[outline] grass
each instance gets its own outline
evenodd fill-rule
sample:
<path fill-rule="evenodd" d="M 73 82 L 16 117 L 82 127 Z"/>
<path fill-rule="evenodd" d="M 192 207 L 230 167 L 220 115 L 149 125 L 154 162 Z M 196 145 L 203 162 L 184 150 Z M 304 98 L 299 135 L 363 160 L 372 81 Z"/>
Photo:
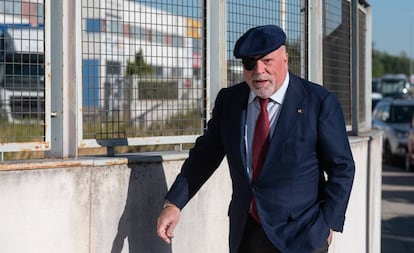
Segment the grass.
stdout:
<path fill-rule="evenodd" d="M 199 108 L 185 113 L 178 114 L 172 117 L 164 124 L 154 124 L 146 129 L 136 129 L 134 126 L 118 122 L 110 124 L 84 124 L 84 133 L 95 133 L 102 132 L 106 133 L 105 139 L 116 138 L 134 137 L 140 135 L 140 137 L 144 136 L 152 136 L 197 135 L 202 133 L 202 117 Z M 0 119 L 0 143 L 15 143 L 32 142 L 42 142 L 44 139 L 44 126 L 37 124 L 14 124 Z M 115 153 L 146 152 L 168 150 L 174 150 L 176 144 L 167 144 L 163 145 L 129 146 L 115 147 Z M 45 153 L 41 151 L 22 151 L 18 152 L 4 152 L 4 160 L 15 160 L 38 159 L 45 158 Z M 97 155 L 105 155 L 107 152 L 106 146 L 101 148 L 82 148 L 78 149 L 78 156 Z M 190 148 L 193 144 L 183 144 L 184 149 Z"/>

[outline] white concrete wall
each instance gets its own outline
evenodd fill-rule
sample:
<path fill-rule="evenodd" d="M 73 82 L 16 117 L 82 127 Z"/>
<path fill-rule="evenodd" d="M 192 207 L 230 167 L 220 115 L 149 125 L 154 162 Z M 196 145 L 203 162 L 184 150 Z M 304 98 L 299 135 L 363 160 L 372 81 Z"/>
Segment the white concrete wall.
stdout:
<path fill-rule="evenodd" d="M 187 153 L 141 154 L 110 158 L 82 158 L 74 160 L 31 161 L 31 163 L 4 163 L 0 165 L 0 252 L 13 253 L 41 252 L 46 253 L 100 253 L 104 252 L 119 253 L 137 252 L 178 253 L 223 253 L 228 252 L 228 225 L 227 210 L 231 192 L 231 185 L 226 162 L 222 163 L 219 169 L 182 212 L 181 220 L 171 246 L 165 244 L 156 236 L 156 219 L 163 203 L 163 197 L 175 178 Z M 333 244 L 330 248 L 330 253 L 355 252 L 380 252 L 380 232 L 381 172 L 374 167 L 380 165 L 381 138 L 352 137 L 351 144 L 357 167 L 357 171 L 343 234 L 335 233 Z M 371 186 L 367 188 L 367 182 L 372 182 Z M 366 247 L 376 250 L 366 251 Z M 368 194 L 368 188 L 372 193 Z"/>
<path fill-rule="evenodd" d="M 329 253 L 347 253 L 351 252 L 362 253 L 381 253 L 381 213 L 382 155 L 382 136 L 380 132 L 369 132 L 359 137 L 350 137 L 352 151 L 356 166 L 354 183 L 349 202 L 343 233 L 334 233 L 333 242 L 329 249 Z"/>
<path fill-rule="evenodd" d="M 366 193 L 367 171 L 366 169 L 368 156 L 368 138 L 361 139 L 361 138 L 356 139 L 352 138 L 351 141 L 352 152 L 355 160 L 355 176 L 348 207 L 346 214 L 344 229 L 343 233 L 334 233 L 333 242 L 329 250 L 329 253 L 342 253 L 355 252 L 366 253 L 366 240 L 367 218 L 366 214 L 367 210 L 367 197 Z"/>

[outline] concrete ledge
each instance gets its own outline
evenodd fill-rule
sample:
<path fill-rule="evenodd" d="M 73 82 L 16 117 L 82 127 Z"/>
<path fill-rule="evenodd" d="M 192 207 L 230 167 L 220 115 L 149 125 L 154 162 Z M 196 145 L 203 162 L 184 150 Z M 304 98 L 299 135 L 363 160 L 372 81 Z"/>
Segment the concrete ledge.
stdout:
<path fill-rule="evenodd" d="M 128 159 L 120 157 L 113 158 L 103 157 L 82 157 L 74 159 L 44 159 L 17 161 L 6 161 L 0 164 L 0 171 L 26 170 L 44 169 L 61 168 L 77 167 L 98 166 L 105 166 L 126 164 L 128 163 Z"/>
<path fill-rule="evenodd" d="M 96 166 L 102 166 L 119 165 L 138 162 L 143 163 L 148 163 L 167 161 L 175 161 L 184 160 L 188 155 L 188 151 L 177 152 L 175 151 L 164 151 L 160 152 L 135 153 L 119 154 L 113 157 L 99 156 L 88 156 L 71 159 L 43 159 L 27 160 L 9 161 L 5 161 L 0 164 L 0 171 L 25 170 L 60 168 L 77 167 Z"/>

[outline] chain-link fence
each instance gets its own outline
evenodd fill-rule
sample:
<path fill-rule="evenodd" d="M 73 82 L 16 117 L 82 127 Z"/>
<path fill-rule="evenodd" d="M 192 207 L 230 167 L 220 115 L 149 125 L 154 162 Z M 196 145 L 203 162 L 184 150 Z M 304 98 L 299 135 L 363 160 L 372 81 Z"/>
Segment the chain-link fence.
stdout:
<path fill-rule="evenodd" d="M 261 25 L 274 24 L 278 25 L 285 30 L 287 37 L 286 47 L 289 55 L 289 64 L 290 70 L 300 76 L 307 77 L 306 58 L 307 53 L 306 14 L 306 9 L 301 0 L 278 1 L 266 0 L 251 1 L 247 0 L 235 1 L 237 0 L 230 0 L 225 2 L 227 3 L 227 31 L 228 39 L 227 43 L 228 57 L 228 82 L 230 86 L 242 80 L 242 65 L 240 60 L 236 60 L 233 55 L 233 50 L 236 40 L 246 31 L 250 28 Z"/>
<path fill-rule="evenodd" d="M 45 136 L 45 128 L 44 124 L 45 114 L 45 68 L 44 45 L 44 5 L 42 1 L 32 1 L 11 0 L 7 1 L 0 1 L 0 144 L 4 145 L 9 144 L 8 149 L 19 149 L 19 143 L 34 143 L 33 146 L 39 146 L 38 143 L 44 142 Z"/>
<path fill-rule="evenodd" d="M 186 1 L 180 4 L 167 1 L 90 1 L 82 0 L 82 45 L 83 139 L 105 139 L 158 136 L 198 135 L 202 133 L 202 123 L 205 118 L 204 104 L 205 100 L 205 67 L 203 61 L 204 46 L 203 39 L 204 20 L 203 15 L 204 11 L 200 1 Z"/>
<path fill-rule="evenodd" d="M 80 52 L 76 56 L 80 64 L 79 101 L 71 110 L 78 114 L 76 125 L 79 129 L 79 148 L 106 146 L 132 146 L 189 143 L 203 132 L 210 111 L 209 105 L 215 98 L 209 96 L 210 85 L 224 86 L 220 84 L 209 84 L 208 76 L 218 76 L 215 72 L 208 72 L 208 59 L 213 53 L 207 38 L 218 27 L 208 27 L 208 19 L 212 2 L 193 0 L 183 2 L 163 0 L 150 1 L 116 0 L 79 0 L 80 12 L 75 14 L 80 20 Z M 290 70 L 301 77 L 310 78 L 321 76 L 317 81 L 336 94 L 343 108 L 347 124 L 351 125 L 353 110 L 352 89 L 351 0 L 325 0 L 321 3 L 314 1 L 312 10 L 308 5 L 311 1 L 297 0 L 226 0 L 225 5 L 225 23 L 219 24 L 225 27 L 225 54 L 218 59 L 226 61 L 227 75 L 223 81 L 225 85 L 230 86 L 242 81 L 242 64 L 232 56 L 234 43 L 245 31 L 254 26 L 268 24 L 277 24 L 286 31 Z M 0 152 L 12 152 L 24 150 L 48 150 L 53 148 L 47 140 L 52 138 L 48 132 L 52 127 L 45 114 L 53 116 L 47 106 L 54 98 L 54 94 L 47 95 L 52 84 L 45 73 L 45 55 L 50 53 L 45 45 L 45 38 L 48 25 L 45 16 L 45 6 L 51 1 L 39 0 L 0 0 Z M 359 43 L 358 57 L 359 105 L 359 122 L 366 122 L 368 118 L 366 102 L 370 98 L 366 91 L 367 79 L 366 66 L 370 48 L 367 41 L 366 31 L 370 29 L 364 4 L 359 3 L 359 25 L 357 34 Z"/>

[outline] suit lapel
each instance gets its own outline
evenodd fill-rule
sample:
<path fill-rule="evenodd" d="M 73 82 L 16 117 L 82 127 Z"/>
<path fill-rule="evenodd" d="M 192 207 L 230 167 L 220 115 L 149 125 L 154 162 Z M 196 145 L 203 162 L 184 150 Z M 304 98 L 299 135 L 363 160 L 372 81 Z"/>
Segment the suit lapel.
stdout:
<path fill-rule="evenodd" d="M 302 106 L 303 100 L 306 94 L 303 85 L 298 78 L 291 74 L 290 75 L 290 82 L 283 102 L 278 120 L 272 137 L 271 138 L 267 155 L 263 165 L 261 175 L 262 177 L 268 165 L 272 162 L 270 161 L 279 155 L 277 154 L 281 151 L 281 147 L 283 147 L 284 143 L 295 128 L 303 109 Z"/>
<path fill-rule="evenodd" d="M 240 97 L 241 110 L 240 111 L 239 129 L 239 151 L 240 159 L 241 159 L 246 177 L 248 178 L 247 167 L 246 151 L 245 136 L 245 130 L 247 111 L 247 107 L 249 94 L 250 90 L 248 87 L 247 82 L 244 86 L 248 89 L 245 89 Z"/>
<path fill-rule="evenodd" d="M 244 140 L 246 117 L 248 98 L 250 90 L 246 82 L 239 84 L 230 88 L 231 92 L 226 93 L 228 97 L 222 101 L 226 101 L 226 112 L 223 125 L 223 141 L 228 145 L 227 152 L 228 159 L 231 159 L 232 164 L 233 163 L 238 165 L 234 167 L 240 168 L 246 176 L 248 178 L 247 168 L 245 143 Z"/>

